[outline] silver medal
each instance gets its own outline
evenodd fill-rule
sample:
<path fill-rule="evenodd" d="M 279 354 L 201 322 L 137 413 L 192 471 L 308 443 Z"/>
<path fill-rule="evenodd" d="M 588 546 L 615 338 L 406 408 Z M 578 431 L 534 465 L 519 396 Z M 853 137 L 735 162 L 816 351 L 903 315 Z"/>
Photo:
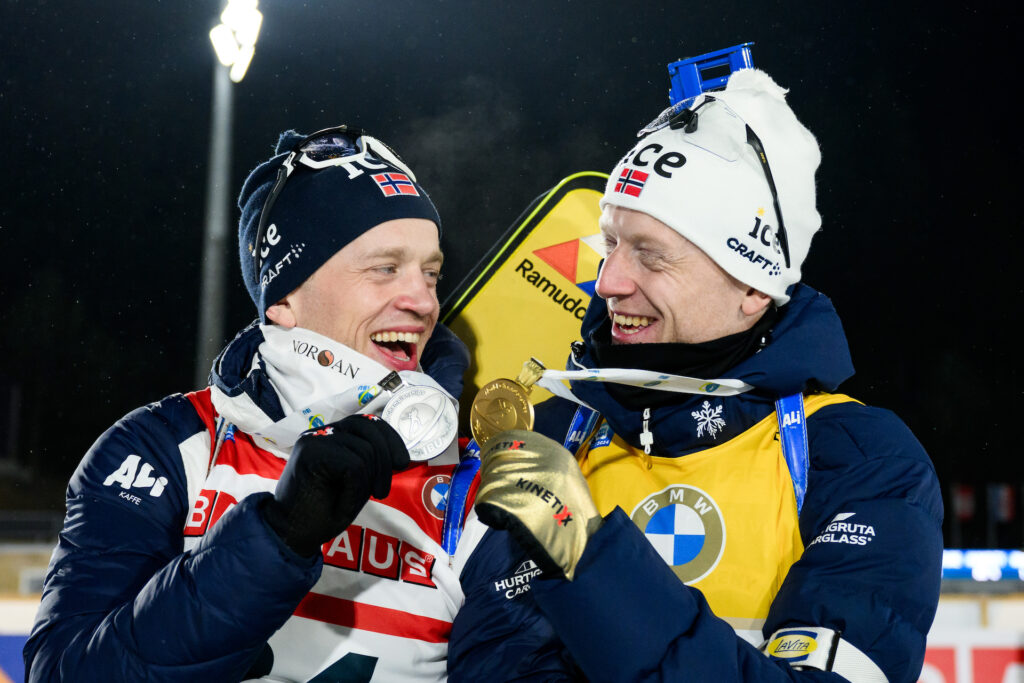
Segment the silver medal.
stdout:
<path fill-rule="evenodd" d="M 393 395 L 382 412 L 382 418 L 395 428 L 406 444 L 411 461 L 425 461 L 443 453 L 457 436 L 457 414 L 453 402 L 440 390 L 428 386 L 403 384 L 395 389 Z"/>

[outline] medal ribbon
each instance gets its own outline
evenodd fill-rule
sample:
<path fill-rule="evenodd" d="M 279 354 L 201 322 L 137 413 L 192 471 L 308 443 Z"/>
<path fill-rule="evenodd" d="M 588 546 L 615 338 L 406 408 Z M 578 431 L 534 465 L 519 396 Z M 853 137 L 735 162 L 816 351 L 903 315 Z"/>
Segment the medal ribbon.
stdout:
<path fill-rule="evenodd" d="M 542 377 L 537 384 L 558 396 L 586 406 L 581 400 L 574 396 L 561 380 L 610 382 L 662 391 L 693 394 L 723 396 L 732 396 L 748 392 L 755 387 L 740 380 L 723 378 L 710 380 L 637 369 L 615 368 L 593 368 L 579 370 L 563 371 L 545 370 Z"/>

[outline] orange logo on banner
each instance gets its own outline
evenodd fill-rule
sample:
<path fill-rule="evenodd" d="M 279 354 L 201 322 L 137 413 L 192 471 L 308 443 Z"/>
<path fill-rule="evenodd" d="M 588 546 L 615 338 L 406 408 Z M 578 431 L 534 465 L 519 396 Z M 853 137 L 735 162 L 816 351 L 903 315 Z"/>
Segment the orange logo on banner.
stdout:
<path fill-rule="evenodd" d="M 576 283 L 577 265 L 579 246 L 579 240 L 572 240 L 536 250 L 532 252 L 573 283 Z"/>
<path fill-rule="evenodd" d="M 571 282 L 590 297 L 594 296 L 596 281 L 595 277 L 597 268 L 601 255 L 595 245 L 601 238 L 601 234 L 595 234 L 571 240 L 534 250 L 532 253 L 550 266 L 557 272 Z M 585 244 L 586 248 L 582 250 L 580 246 L 581 242 Z M 582 281 L 577 279 L 583 277 Z"/>

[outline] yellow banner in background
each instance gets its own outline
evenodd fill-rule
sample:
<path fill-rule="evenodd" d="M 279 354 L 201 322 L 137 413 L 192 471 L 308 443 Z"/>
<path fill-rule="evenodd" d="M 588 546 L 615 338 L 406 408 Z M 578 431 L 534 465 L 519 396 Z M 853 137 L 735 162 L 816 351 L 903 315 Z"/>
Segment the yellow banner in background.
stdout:
<path fill-rule="evenodd" d="M 515 378 L 528 358 L 535 357 L 548 368 L 563 369 L 572 341 L 579 339 L 580 324 L 592 295 L 602 251 L 598 225 L 599 205 L 608 174 L 585 171 L 568 177 L 532 204 L 445 303 L 441 320 L 469 346 L 473 359 L 465 380 L 464 403 L 467 407 L 481 386 L 498 377 Z M 534 404 L 550 396 L 547 391 L 535 386 L 530 398 Z"/>

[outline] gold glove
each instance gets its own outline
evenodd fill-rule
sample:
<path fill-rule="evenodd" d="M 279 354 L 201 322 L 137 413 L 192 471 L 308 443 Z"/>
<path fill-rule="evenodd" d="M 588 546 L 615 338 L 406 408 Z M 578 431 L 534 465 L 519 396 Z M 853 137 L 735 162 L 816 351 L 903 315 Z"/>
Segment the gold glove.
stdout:
<path fill-rule="evenodd" d="M 480 519 L 489 526 L 499 529 L 507 529 L 542 570 L 556 576 L 563 574 L 571 581 L 589 537 L 600 527 L 602 520 L 590 495 L 587 484 L 574 457 L 557 442 L 531 431 L 515 429 L 502 432 L 489 439 L 482 460 L 480 486 L 476 497 L 475 508 Z"/>

